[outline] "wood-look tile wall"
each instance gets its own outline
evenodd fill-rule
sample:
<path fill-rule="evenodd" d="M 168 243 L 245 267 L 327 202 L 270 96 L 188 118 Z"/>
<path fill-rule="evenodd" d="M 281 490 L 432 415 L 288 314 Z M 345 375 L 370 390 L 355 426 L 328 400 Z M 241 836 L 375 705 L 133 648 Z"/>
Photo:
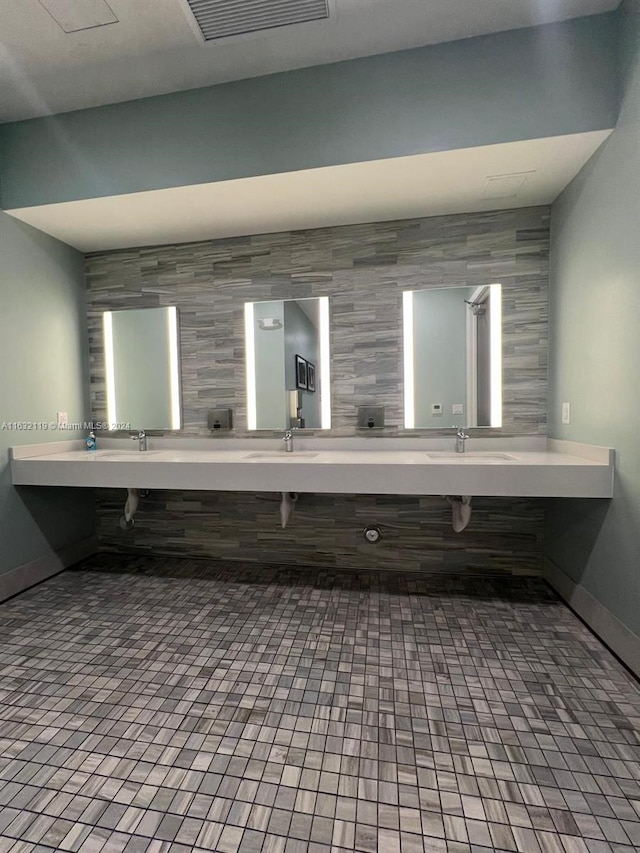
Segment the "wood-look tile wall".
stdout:
<path fill-rule="evenodd" d="M 357 406 L 378 403 L 386 406 L 386 425 L 381 435 L 403 436 L 402 291 L 500 282 L 503 286 L 503 434 L 544 435 L 546 431 L 549 208 L 532 208 L 379 223 L 97 253 L 87 256 L 88 311 L 92 415 L 95 420 L 106 420 L 101 314 L 107 310 L 175 305 L 179 306 L 184 424 L 183 435 L 209 435 L 205 417 L 209 408 L 232 406 L 236 437 L 248 435 L 246 425 L 243 305 L 245 301 L 330 296 L 333 427 L 328 436 L 356 435 Z M 139 516 L 137 529 L 127 535 L 116 529 L 119 497 L 104 492 L 100 502 L 100 534 L 104 547 L 132 547 L 161 552 L 229 556 L 248 559 L 362 567 L 435 568 L 469 567 L 505 571 L 539 571 L 542 505 L 535 501 L 488 501 L 485 516 L 476 509 L 471 527 L 459 536 L 451 533 L 445 504 L 438 499 L 304 496 L 305 513 L 298 512 L 298 527 L 279 531 L 276 505 L 267 513 L 258 495 L 158 493 Z M 360 540 L 363 515 L 373 524 L 382 514 L 387 531 L 402 530 L 374 552 Z M 498 526 L 479 523 L 499 516 Z M 221 523 L 229 512 L 232 523 Z"/>
<path fill-rule="evenodd" d="M 451 506 L 438 497 L 301 494 L 286 529 L 281 528 L 279 510 L 280 494 L 217 492 L 184 492 L 153 491 L 142 502 L 133 531 L 122 531 L 118 523 L 127 493 L 121 490 L 102 490 L 99 499 L 99 540 L 106 550 L 197 556 L 273 563 L 409 571 L 537 574 L 541 572 L 544 501 L 521 498 L 475 498 L 470 526 L 459 535 L 451 527 Z M 380 527 L 383 537 L 377 545 L 366 542 L 362 533 L 369 523 Z"/>

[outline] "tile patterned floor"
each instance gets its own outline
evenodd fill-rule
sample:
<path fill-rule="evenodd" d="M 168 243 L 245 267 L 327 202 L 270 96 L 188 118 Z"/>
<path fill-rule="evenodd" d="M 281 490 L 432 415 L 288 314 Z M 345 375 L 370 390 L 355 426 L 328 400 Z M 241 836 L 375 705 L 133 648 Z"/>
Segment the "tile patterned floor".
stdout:
<path fill-rule="evenodd" d="M 64 574 L 0 606 L 0 853 L 30 851 L 219 851 L 223 853 L 403 853 L 517 851 L 528 853 L 605 853 L 640 849 L 640 691 L 631 677 L 541 581 L 280 570 L 226 564 L 104 556 Z"/>

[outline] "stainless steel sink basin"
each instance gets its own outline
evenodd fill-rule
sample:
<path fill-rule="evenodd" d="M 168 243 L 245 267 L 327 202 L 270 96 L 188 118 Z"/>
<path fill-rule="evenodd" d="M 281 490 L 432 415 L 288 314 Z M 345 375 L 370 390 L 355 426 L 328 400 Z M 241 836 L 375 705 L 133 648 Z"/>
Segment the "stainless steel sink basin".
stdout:
<path fill-rule="evenodd" d="M 288 461 L 293 462 L 302 458 L 308 459 L 316 457 L 319 454 L 315 452 L 296 452 L 288 453 L 284 451 L 273 451 L 271 452 L 265 451 L 263 452 L 256 452 L 248 454 L 243 458 L 248 459 L 269 459 L 287 462 Z"/>
<path fill-rule="evenodd" d="M 439 459 L 454 460 L 462 462 L 466 460 L 483 461 L 493 461 L 514 460 L 515 457 L 505 453 L 474 451 L 469 451 L 462 453 L 443 451 L 436 451 L 427 454 L 428 458 Z"/>

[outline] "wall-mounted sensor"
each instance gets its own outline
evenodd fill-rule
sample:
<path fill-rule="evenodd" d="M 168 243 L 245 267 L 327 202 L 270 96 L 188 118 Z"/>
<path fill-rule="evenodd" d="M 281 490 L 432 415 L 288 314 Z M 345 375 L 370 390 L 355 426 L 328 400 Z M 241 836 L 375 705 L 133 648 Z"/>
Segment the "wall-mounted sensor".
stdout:
<path fill-rule="evenodd" d="M 384 427 L 384 406 L 367 406 L 358 408 L 358 419 L 357 423 L 359 429 L 376 429 Z"/>
<path fill-rule="evenodd" d="M 443 408 L 441 403 L 431 403 L 431 412 L 432 416 L 441 416 L 443 413 Z"/>
<path fill-rule="evenodd" d="M 224 431 L 228 431 L 232 429 L 232 410 L 229 408 L 210 410 L 207 416 L 207 425 L 209 430 L 217 432 Z"/>
<path fill-rule="evenodd" d="M 373 544 L 379 542 L 382 537 L 381 531 L 379 527 L 370 525 L 364 529 L 363 534 L 366 541 Z"/>

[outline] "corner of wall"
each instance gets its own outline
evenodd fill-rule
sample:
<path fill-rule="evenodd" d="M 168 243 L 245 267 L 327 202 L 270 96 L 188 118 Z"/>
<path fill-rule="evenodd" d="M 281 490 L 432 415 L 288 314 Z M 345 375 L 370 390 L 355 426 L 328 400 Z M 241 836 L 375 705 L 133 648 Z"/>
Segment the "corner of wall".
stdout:
<path fill-rule="evenodd" d="M 28 563 L 19 566 L 0 575 L 0 602 L 12 597 L 41 582 L 61 572 L 84 559 L 88 558 L 98 551 L 98 545 L 96 537 L 91 537 L 79 541 L 68 547 L 57 551 L 51 551 L 43 556 Z"/>
<path fill-rule="evenodd" d="M 544 562 L 543 577 L 559 595 L 589 627 L 633 673 L 640 678 L 640 637 L 633 632 L 587 590 L 584 586 L 576 583 L 551 560 L 546 558 Z"/>

